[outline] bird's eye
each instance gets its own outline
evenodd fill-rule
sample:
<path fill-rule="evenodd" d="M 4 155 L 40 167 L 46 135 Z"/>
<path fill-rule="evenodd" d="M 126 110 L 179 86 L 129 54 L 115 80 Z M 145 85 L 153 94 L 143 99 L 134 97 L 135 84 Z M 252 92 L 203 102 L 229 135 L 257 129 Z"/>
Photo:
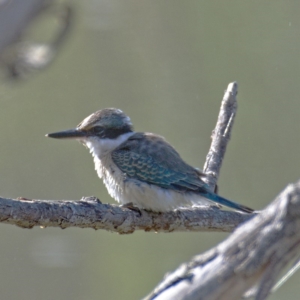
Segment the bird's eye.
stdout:
<path fill-rule="evenodd" d="M 100 126 L 96 126 L 92 128 L 92 132 L 95 134 L 101 134 L 103 132 L 104 128 Z"/>

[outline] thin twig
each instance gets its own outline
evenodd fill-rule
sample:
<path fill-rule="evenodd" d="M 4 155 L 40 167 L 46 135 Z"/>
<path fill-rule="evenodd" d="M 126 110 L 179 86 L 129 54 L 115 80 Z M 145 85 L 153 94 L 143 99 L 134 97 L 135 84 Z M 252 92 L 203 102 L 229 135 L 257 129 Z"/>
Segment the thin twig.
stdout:
<path fill-rule="evenodd" d="M 236 82 L 231 82 L 228 86 L 223 98 L 217 122 L 216 126 L 212 134 L 212 140 L 210 148 L 208 153 L 206 157 L 206 161 L 203 170 L 208 175 L 206 179 L 204 178 L 213 191 L 215 187 L 219 176 L 221 165 L 225 155 L 225 154 L 228 143 L 230 139 L 232 128 L 237 109 L 237 94 L 238 86 Z"/>

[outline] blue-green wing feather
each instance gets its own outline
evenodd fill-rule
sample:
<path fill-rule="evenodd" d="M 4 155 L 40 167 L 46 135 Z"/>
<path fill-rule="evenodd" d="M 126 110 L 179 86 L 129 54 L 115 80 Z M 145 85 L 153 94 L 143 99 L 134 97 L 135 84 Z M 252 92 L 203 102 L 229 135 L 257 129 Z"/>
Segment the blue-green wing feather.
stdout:
<path fill-rule="evenodd" d="M 112 152 L 112 158 L 115 164 L 129 177 L 130 177 L 165 188 L 173 189 L 179 191 L 197 191 L 203 189 L 203 191 L 207 191 L 207 186 L 200 178 L 201 173 L 184 162 L 174 148 L 165 141 L 162 137 L 141 133 L 137 133 Z"/>
<path fill-rule="evenodd" d="M 183 161 L 175 149 L 161 137 L 152 134 L 142 133 L 136 133 L 112 152 L 112 158 L 114 162 L 127 177 L 132 178 L 167 189 L 172 189 L 178 192 L 189 192 L 196 193 L 208 199 L 218 203 L 244 212 L 251 213 L 252 209 L 238 203 L 226 199 L 210 191 L 206 183 L 201 180 L 204 174 L 189 165 Z"/>

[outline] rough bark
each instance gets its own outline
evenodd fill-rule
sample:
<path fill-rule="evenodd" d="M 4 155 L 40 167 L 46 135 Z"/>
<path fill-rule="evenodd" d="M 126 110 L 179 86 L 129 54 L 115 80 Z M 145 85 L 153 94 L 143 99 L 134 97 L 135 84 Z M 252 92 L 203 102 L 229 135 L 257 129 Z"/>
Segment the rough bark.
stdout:
<path fill-rule="evenodd" d="M 244 223 L 223 242 L 205 253 L 195 257 L 189 262 L 180 266 L 177 270 L 168 275 L 146 299 L 164 300 L 173 299 L 194 300 L 198 299 L 213 300 L 241 299 L 245 292 L 254 287 L 246 296 L 247 298 L 251 296 L 258 300 L 266 299 L 282 270 L 288 263 L 299 259 L 300 249 L 300 180 L 295 184 L 291 184 L 275 199 L 273 203 L 250 220 Z"/>
<path fill-rule="evenodd" d="M 25 228 L 31 228 L 35 226 L 64 228 L 71 227 L 102 229 L 123 234 L 128 233 L 132 233 L 136 230 L 140 230 L 160 232 L 187 231 L 217 231 L 230 232 L 240 224 L 254 216 L 237 212 L 223 211 L 213 207 L 198 208 L 192 209 L 180 209 L 172 212 L 162 213 L 158 213 L 142 210 L 140 212 L 132 210 L 115 205 L 103 204 L 95 197 L 84 198 L 79 201 L 32 200 L 10 199 L 0 198 L 0 222 L 9 224 L 13 224 Z"/>

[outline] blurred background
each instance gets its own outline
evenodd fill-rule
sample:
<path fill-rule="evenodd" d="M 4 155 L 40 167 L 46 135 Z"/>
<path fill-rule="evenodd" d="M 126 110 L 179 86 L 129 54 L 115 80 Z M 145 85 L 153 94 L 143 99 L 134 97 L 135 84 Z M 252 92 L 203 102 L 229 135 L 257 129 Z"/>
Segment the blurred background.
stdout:
<path fill-rule="evenodd" d="M 86 149 L 76 142 L 45 139 L 45 133 L 72 128 L 88 115 L 97 110 L 108 107 L 118 107 L 130 116 L 137 131 L 150 131 L 164 135 L 188 163 L 201 168 L 204 163 L 223 93 L 229 82 L 236 80 L 239 84 L 239 109 L 219 181 L 219 191 L 221 195 L 256 209 L 263 209 L 289 183 L 299 179 L 299 143 L 300 9 L 300 1 L 257 1 L 97 0 L 75 1 L 65 2 L 71 15 L 63 14 L 62 21 L 51 15 L 63 9 L 60 2 L 50 1 L 56 8 L 33 18 L 28 28 L 23 24 L 23 41 L 42 43 L 53 42 L 53 46 L 40 63 L 51 61 L 46 67 L 24 66 L 25 58 L 17 54 L 21 48 L 15 36 L 3 52 L 0 83 L 0 193 L 2 197 L 25 197 L 39 199 L 79 199 L 83 196 L 95 195 L 105 203 L 114 203 L 96 174 L 91 156 Z M 0 281 L 1 299 L 45 300 L 60 299 L 85 300 L 106 299 L 140 299 L 153 289 L 166 273 L 173 270 L 196 254 L 206 251 L 226 238 L 228 234 L 214 233 L 183 233 L 161 234 L 139 232 L 123 236 L 114 233 L 84 229 L 35 228 L 27 230 L 0 223 L 1 246 L 0 255 Z M 299 274 L 295 274 L 271 299 L 296 299 L 299 294 Z M 0 22 L 5 19 L 3 12 L 12 2 L 3 0 L 0 3 Z M 22 17 L 20 13 L 8 18 L 15 21 Z M 59 37 L 53 41 L 52 34 Z"/>

